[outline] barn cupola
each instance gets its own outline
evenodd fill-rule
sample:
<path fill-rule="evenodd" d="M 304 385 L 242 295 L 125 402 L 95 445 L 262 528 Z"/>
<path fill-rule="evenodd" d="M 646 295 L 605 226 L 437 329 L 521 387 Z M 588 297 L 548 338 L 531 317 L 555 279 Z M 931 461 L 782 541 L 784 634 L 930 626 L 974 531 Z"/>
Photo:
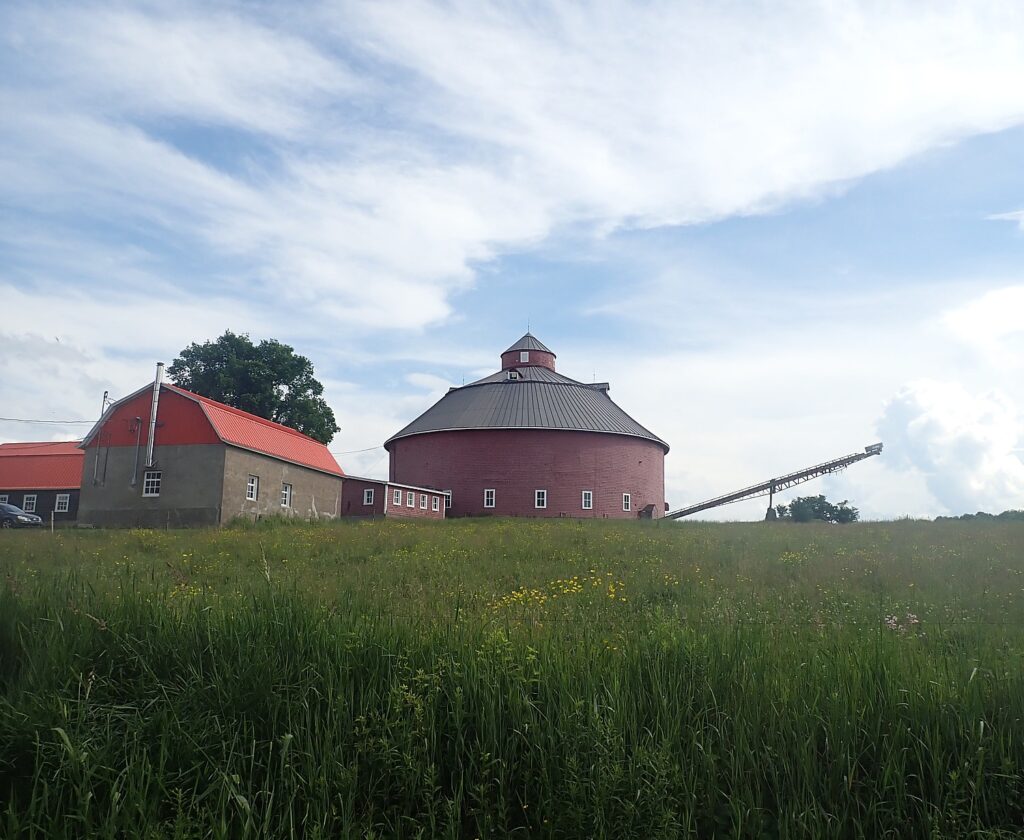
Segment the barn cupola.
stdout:
<path fill-rule="evenodd" d="M 502 369 L 507 370 L 530 366 L 539 366 L 555 371 L 555 354 L 529 332 L 501 354 Z"/>

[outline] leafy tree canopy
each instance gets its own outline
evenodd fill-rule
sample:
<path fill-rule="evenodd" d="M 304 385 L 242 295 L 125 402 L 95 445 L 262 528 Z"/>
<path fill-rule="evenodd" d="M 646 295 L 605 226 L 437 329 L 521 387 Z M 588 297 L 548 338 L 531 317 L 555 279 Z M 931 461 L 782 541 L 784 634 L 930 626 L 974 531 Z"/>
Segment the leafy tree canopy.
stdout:
<path fill-rule="evenodd" d="M 311 360 L 295 353 L 293 348 L 274 340 L 264 340 L 255 345 L 246 334 L 238 335 L 227 331 L 217 339 L 187 346 L 167 369 L 174 384 L 188 390 L 295 429 L 323 443 L 328 443 L 339 429 L 333 412 L 322 397 L 323 385 L 315 379 Z"/>
<path fill-rule="evenodd" d="M 977 520 L 1024 521 L 1024 510 L 1015 510 L 1009 509 L 996 514 L 980 511 L 974 514 L 968 513 L 958 516 L 947 517 L 943 516 L 936 517 L 935 521 L 966 521 Z"/>
<path fill-rule="evenodd" d="M 857 508 L 849 506 L 846 500 L 835 504 L 828 502 L 823 494 L 817 496 L 799 497 L 795 499 L 788 505 L 777 505 L 775 509 L 777 520 L 800 522 L 822 521 L 836 523 L 845 523 L 854 522 L 859 519 L 859 512 Z"/>

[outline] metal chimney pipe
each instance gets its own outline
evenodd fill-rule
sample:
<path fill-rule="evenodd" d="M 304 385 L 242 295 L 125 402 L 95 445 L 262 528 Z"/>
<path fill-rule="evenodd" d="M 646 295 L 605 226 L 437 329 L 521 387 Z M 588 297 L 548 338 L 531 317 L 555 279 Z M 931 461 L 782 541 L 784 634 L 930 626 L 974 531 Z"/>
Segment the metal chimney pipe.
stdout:
<path fill-rule="evenodd" d="M 150 468 L 153 466 L 153 459 L 158 406 L 161 385 L 163 380 L 164 366 L 164 362 L 158 362 L 156 368 L 156 374 L 153 386 L 152 400 L 151 405 L 151 415 L 149 423 L 149 430 L 147 444 L 145 467 Z"/>

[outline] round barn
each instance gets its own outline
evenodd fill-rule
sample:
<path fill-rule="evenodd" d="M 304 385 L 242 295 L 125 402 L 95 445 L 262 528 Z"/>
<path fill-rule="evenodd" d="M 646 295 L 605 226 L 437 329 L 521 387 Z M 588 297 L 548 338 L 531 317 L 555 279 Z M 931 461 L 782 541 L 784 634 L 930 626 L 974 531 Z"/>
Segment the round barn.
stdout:
<path fill-rule="evenodd" d="M 390 454 L 390 479 L 395 482 L 436 488 L 449 492 L 449 515 L 484 515 L 615 518 L 660 517 L 664 512 L 664 458 L 670 446 L 625 413 L 608 395 L 609 383 L 584 384 L 556 372 L 554 353 L 528 332 L 501 355 L 501 370 L 476 382 L 453 388 L 432 407 L 384 443 Z"/>

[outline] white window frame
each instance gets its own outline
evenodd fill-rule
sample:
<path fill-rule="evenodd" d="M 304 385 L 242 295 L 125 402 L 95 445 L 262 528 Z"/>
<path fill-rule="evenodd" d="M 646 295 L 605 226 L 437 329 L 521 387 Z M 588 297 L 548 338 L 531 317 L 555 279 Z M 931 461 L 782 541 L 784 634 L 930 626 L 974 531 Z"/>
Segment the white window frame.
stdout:
<path fill-rule="evenodd" d="M 364 488 L 363 493 L 363 506 L 372 506 L 374 503 L 374 496 L 375 498 L 374 488 Z"/>
<path fill-rule="evenodd" d="M 520 351 L 520 357 L 519 359 L 520 363 L 525 363 L 529 361 L 529 351 Z"/>
<path fill-rule="evenodd" d="M 292 504 L 293 486 L 292 484 L 282 482 L 281 499 L 281 506 L 284 508 L 291 508 Z"/>
<path fill-rule="evenodd" d="M 428 494 L 420 494 L 420 509 L 426 510 L 428 506 Z"/>
<path fill-rule="evenodd" d="M 27 513 L 34 513 L 36 510 L 38 494 L 27 494 L 23 496 L 22 510 L 23 510 Z"/>
<path fill-rule="evenodd" d="M 162 485 L 162 471 L 158 470 L 144 471 L 142 486 L 142 497 L 155 498 L 160 496 Z"/>
<path fill-rule="evenodd" d="M 519 372 L 515 370 L 509 370 L 507 376 L 508 380 L 519 380 L 520 376 Z"/>
<path fill-rule="evenodd" d="M 246 494 L 246 500 L 251 501 L 258 501 L 259 489 L 259 476 L 250 474 L 247 479 Z"/>
<path fill-rule="evenodd" d="M 0 495 L 0 503 L 9 503 L 9 498 L 8 494 L 4 494 Z"/>
<path fill-rule="evenodd" d="M 406 496 L 406 506 L 410 508 L 415 508 L 415 498 L 416 494 L 412 491 L 407 491 Z"/>
<path fill-rule="evenodd" d="M 54 512 L 64 513 L 69 512 L 70 504 L 70 494 L 56 494 L 55 501 Z"/>
<path fill-rule="evenodd" d="M 547 489 L 535 489 L 535 509 L 547 509 Z"/>
<path fill-rule="evenodd" d="M 623 507 L 622 506 L 623 511 L 627 512 L 631 511 L 631 493 L 623 493 L 622 503 Z"/>
<path fill-rule="evenodd" d="M 581 494 L 581 506 L 583 510 L 593 510 L 593 490 L 583 490 Z"/>
<path fill-rule="evenodd" d="M 439 512 L 440 508 L 440 498 L 437 496 L 431 496 L 431 508 L 432 512 Z"/>
<path fill-rule="evenodd" d="M 397 488 L 393 489 L 393 504 L 397 506 L 401 506 L 402 502 L 402 490 Z"/>
<path fill-rule="evenodd" d="M 447 511 L 451 509 L 452 505 L 452 491 L 448 491 L 443 494 L 445 499 L 445 510 Z"/>
<path fill-rule="evenodd" d="M 495 508 L 496 498 L 496 490 L 493 488 L 486 488 L 483 492 L 483 507 L 486 509 L 491 509 Z"/>

